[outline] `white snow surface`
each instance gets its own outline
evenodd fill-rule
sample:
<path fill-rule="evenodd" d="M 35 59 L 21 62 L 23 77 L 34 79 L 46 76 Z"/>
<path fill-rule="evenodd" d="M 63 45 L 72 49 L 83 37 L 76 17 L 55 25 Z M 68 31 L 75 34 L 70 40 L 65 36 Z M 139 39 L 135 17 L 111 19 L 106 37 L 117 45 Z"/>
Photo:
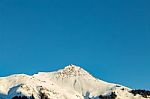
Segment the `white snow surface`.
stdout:
<path fill-rule="evenodd" d="M 150 99 L 150 97 L 144 98 L 140 95 L 134 95 L 128 92 L 131 90 L 131 89 L 121 85 L 110 83 L 97 79 L 90 74 L 79 66 L 72 65 L 68 65 L 70 66 L 67 66 L 63 69 L 57 71 L 51 72 L 40 72 L 37 74 L 32 75 L 32 76 L 24 74 L 17 74 L 5 77 L 0 77 L 0 99 L 11 99 L 16 96 L 25 96 L 29 97 L 33 96 L 36 99 L 41 99 L 41 94 L 43 94 L 48 97 L 43 99 L 91 99 L 99 99 L 101 98 L 97 98 L 101 95 L 107 95 L 114 91 L 117 96 L 116 99 Z"/>

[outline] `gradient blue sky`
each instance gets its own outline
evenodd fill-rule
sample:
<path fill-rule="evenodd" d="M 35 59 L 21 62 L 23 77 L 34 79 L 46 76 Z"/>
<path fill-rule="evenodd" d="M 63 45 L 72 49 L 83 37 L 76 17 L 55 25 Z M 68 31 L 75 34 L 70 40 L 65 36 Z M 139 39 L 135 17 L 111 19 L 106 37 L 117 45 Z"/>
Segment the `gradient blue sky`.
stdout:
<path fill-rule="evenodd" d="M 36 73 L 39 71 L 51 71 L 56 70 L 65 66 L 69 64 L 75 64 L 81 66 L 95 76 L 106 81 L 123 84 L 124 85 L 133 88 L 141 88 L 150 89 L 150 20 L 150 0 L 0 0 L 0 76 L 4 76 L 9 75 L 15 73 L 24 73 L 31 74 Z"/>

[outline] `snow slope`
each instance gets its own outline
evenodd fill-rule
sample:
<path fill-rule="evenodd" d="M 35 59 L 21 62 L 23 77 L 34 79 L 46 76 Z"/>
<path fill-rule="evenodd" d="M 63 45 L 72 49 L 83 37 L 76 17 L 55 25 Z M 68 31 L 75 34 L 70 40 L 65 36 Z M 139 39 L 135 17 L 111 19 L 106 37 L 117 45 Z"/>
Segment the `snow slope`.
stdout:
<path fill-rule="evenodd" d="M 22 99 L 150 99 L 150 97 L 149 96 L 143 97 L 142 95 L 138 94 L 134 94 L 130 92 L 132 89 L 126 87 L 121 85 L 106 82 L 95 78 L 90 74 L 86 71 L 80 67 L 74 65 L 71 65 L 67 66 L 63 69 L 57 71 L 51 72 L 40 72 L 31 76 L 24 74 L 18 74 L 0 78 L 0 99 L 21 99 L 22 96 Z M 24 95 L 27 98 L 23 98 Z M 20 95 L 20 98 L 16 98 L 19 97 Z"/>

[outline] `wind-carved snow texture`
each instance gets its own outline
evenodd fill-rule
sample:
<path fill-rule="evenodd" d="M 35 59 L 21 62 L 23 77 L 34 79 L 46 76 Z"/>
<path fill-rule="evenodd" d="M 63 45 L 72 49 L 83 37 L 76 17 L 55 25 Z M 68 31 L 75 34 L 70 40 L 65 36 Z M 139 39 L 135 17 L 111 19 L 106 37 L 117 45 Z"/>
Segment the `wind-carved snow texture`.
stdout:
<path fill-rule="evenodd" d="M 40 72 L 31 76 L 24 74 L 18 74 L 0 78 L 0 99 L 150 99 L 150 91 L 142 90 L 133 90 L 124 86 L 116 84 L 106 82 L 95 78 L 85 70 L 78 66 L 72 65 L 68 65 L 70 66 L 67 66 L 63 69 L 57 71 L 51 72 Z"/>

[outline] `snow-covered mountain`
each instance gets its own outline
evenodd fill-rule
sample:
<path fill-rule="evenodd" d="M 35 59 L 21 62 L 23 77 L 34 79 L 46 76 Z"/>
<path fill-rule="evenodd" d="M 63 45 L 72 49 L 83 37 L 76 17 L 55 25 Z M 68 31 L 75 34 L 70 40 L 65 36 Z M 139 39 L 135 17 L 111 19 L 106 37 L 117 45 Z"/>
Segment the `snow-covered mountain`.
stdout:
<path fill-rule="evenodd" d="M 37 74 L 32 75 L 32 76 L 24 74 L 17 74 L 5 77 L 0 77 L 0 99 L 150 99 L 150 91 L 142 90 L 133 90 L 124 86 L 116 84 L 106 82 L 95 78 L 90 74 L 86 71 L 80 67 L 74 65 L 71 65 L 67 66 L 63 69 L 57 71 L 51 72 L 40 72 Z"/>

